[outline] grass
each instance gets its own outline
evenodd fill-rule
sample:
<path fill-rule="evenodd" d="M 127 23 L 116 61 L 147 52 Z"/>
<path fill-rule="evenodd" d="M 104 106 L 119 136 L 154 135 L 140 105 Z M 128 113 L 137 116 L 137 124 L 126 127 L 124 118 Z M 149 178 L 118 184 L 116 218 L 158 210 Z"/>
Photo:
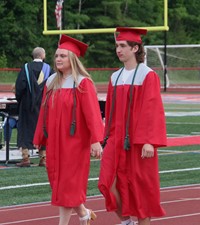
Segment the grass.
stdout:
<path fill-rule="evenodd" d="M 195 132 L 199 132 L 199 130 L 200 124 L 198 123 L 194 124 L 194 122 L 189 122 L 191 123 L 185 124 L 188 123 L 184 121 L 185 125 L 184 127 L 183 123 L 179 122 L 178 124 L 176 123 L 177 124 L 171 123 L 167 123 L 167 130 L 169 134 L 174 134 L 175 131 L 177 133 L 175 134 L 182 135 L 190 135 Z"/>
<path fill-rule="evenodd" d="M 193 74 L 192 71 L 177 71 L 175 72 L 170 72 L 170 77 L 169 75 L 170 83 L 173 84 L 200 84 L 200 77 L 198 71 Z M 113 70 L 88 70 L 94 82 L 108 82 L 110 76 L 116 69 L 116 68 Z M 18 73 L 18 71 L 0 71 L 0 83 L 15 83 Z M 157 71 L 159 75 L 162 85 L 163 83 L 163 72 Z"/>
<path fill-rule="evenodd" d="M 90 74 L 94 82 L 97 82 L 104 83 L 108 82 L 110 76 L 113 71 L 107 71 L 101 70 L 103 71 L 89 71 Z M 0 71 L 0 83 L 10 84 L 14 84 L 16 80 L 18 73 L 19 72 L 4 71 Z"/>
<path fill-rule="evenodd" d="M 0 83 L 14 84 L 18 74 L 18 72 L 6 71 L 0 71 Z"/>
<path fill-rule="evenodd" d="M 199 168 L 200 152 L 198 153 L 192 153 L 192 150 L 191 152 L 166 155 L 160 156 L 159 159 L 160 167 L 160 171 L 177 170 L 181 170 L 191 168 Z M 199 184 L 200 182 L 199 170 L 191 170 L 189 171 L 171 172 L 162 174 L 161 172 L 160 177 L 160 179 L 161 187 L 166 187 L 183 185 L 192 184 Z M 184 149 L 188 151 L 188 146 L 184 147 L 180 149 L 184 152 Z M 196 149 L 200 150 L 199 145 Z"/>
<path fill-rule="evenodd" d="M 28 203 L 39 202 L 48 201 L 50 200 L 51 192 L 50 188 L 47 184 L 44 188 L 43 186 L 31 187 L 20 188 L 13 190 L 14 189 L 5 190 L 1 190 L 1 196 L 3 196 L 3 199 L 1 199 L 1 203 L 0 206 L 6 206 L 23 204 Z"/>
<path fill-rule="evenodd" d="M 191 149 L 189 153 L 188 150 L 188 145 L 186 148 L 185 146 L 180 149 L 182 152 L 183 153 L 175 153 L 167 154 L 160 156 L 159 155 L 160 171 L 174 170 L 179 169 L 191 168 L 194 167 L 199 167 L 200 152 L 198 153 L 193 153 Z M 177 150 L 178 150 L 177 147 L 172 149 Z M 200 150 L 199 146 L 198 145 L 197 149 Z M 186 150 L 188 151 L 184 153 L 185 150 L 186 151 Z M 165 183 L 165 181 L 162 182 Z M 167 149 L 169 149 L 168 147 Z"/>
<path fill-rule="evenodd" d="M 163 175 L 160 176 L 161 187 L 166 187 L 177 186 L 191 184 L 198 184 L 200 183 L 200 179 L 195 179 L 193 178 L 199 176 L 199 169 L 198 171 L 194 171 L 180 172 L 175 172 Z M 164 186 L 163 184 L 164 181 Z"/>

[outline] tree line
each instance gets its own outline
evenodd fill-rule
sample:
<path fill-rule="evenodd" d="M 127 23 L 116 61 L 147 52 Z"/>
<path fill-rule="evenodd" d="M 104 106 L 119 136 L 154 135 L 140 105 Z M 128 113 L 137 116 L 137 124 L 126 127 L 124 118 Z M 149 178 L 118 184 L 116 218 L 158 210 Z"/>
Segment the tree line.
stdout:
<path fill-rule="evenodd" d="M 0 33 L 0 68 L 4 67 L 17 68 L 22 66 L 26 62 L 31 60 L 31 54 L 34 47 L 39 46 L 45 48 L 47 55 L 47 59 L 48 63 L 53 64 L 53 56 L 59 40 L 59 35 L 43 35 L 43 0 L 0 0 L 0 22 L 1 26 Z M 164 22 L 163 20 L 164 0 L 65 0 L 63 6 L 63 20 L 62 29 L 83 29 L 106 28 L 114 28 L 119 26 L 134 27 L 140 27 L 163 26 Z M 169 30 L 167 33 L 167 44 L 199 44 L 200 38 L 199 26 L 200 24 L 200 5 L 199 0 L 168 0 L 168 20 Z M 87 67 L 116 67 L 120 65 L 116 57 L 115 52 L 114 35 L 109 33 L 105 34 L 88 34 L 70 35 L 90 45 L 85 58 L 82 59 Z M 147 34 L 143 39 L 145 45 L 164 45 L 164 32 L 160 31 L 156 32 L 152 31 Z M 47 18 L 49 30 L 56 30 L 55 6 L 56 0 L 47 0 Z"/>

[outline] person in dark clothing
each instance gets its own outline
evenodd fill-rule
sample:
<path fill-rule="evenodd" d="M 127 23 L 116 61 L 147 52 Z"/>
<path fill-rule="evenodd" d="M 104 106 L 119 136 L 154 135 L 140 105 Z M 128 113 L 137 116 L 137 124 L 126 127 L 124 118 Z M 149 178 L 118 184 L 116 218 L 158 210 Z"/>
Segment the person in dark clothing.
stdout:
<path fill-rule="evenodd" d="M 33 61 L 25 64 L 22 68 L 17 77 L 15 85 L 16 91 L 15 95 L 19 105 L 19 116 L 18 125 L 17 144 L 19 148 L 22 148 L 22 161 L 16 164 L 16 166 L 21 167 L 30 167 L 30 162 L 29 149 L 34 149 L 33 143 L 33 139 L 39 113 L 42 97 L 43 89 L 47 79 L 50 75 L 54 73 L 49 64 L 44 62 L 45 56 L 45 50 L 40 47 L 35 47 L 32 53 Z M 40 148 L 39 153 L 40 159 L 39 166 L 46 166 L 46 156 L 45 158 L 46 153 L 44 148 Z"/>

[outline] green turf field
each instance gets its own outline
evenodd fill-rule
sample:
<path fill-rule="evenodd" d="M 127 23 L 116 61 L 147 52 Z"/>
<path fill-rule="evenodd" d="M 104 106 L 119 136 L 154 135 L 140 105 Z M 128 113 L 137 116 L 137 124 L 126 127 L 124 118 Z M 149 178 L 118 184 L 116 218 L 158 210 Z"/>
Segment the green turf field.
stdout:
<path fill-rule="evenodd" d="M 100 71 L 91 70 L 93 71 L 89 71 L 90 75 L 91 75 L 94 82 L 105 82 L 107 83 L 112 72 L 114 71 L 110 70 L 112 71 L 107 70 L 109 71 L 102 70 Z M 0 71 L 0 83 L 3 84 L 3 83 L 6 84 L 14 84 L 16 79 L 19 72 L 17 71 Z"/>
<path fill-rule="evenodd" d="M 35 166 L 28 168 L 15 168 L 10 165 L 8 169 L 0 169 L 0 206 L 7 206 L 28 203 L 49 201 L 51 197 L 51 193 L 45 169 Z M 159 157 L 160 173 L 161 187 L 167 187 L 181 185 L 200 183 L 200 145 L 190 145 L 188 146 L 184 146 L 161 148 L 159 150 Z M 176 136 L 200 134 L 200 116 L 183 116 L 181 117 L 171 116 L 166 118 L 168 136 Z M 88 188 L 88 196 L 100 194 L 97 188 L 100 161 L 91 158 L 91 167 Z M 165 112 L 200 112 L 199 104 L 165 104 Z M 31 161 L 37 164 L 39 160 L 35 158 Z M 11 141 L 14 142 L 16 134 L 14 133 Z"/>

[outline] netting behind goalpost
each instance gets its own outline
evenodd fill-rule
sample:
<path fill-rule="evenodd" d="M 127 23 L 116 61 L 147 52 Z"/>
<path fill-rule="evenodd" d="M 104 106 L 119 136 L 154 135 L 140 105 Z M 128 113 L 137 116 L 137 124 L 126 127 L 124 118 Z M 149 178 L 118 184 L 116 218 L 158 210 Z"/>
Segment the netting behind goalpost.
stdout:
<path fill-rule="evenodd" d="M 168 87 L 185 87 L 183 88 L 192 87 L 200 87 L 200 44 L 195 45 L 167 45 L 167 78 L 166 82 Z M 146 57 L 146 64 L 157 72 L 160 77 L 162 87 L 164 84 L 164 45 L 154 46 L 145 46 L 145 50 L 147 54 Z"/>

